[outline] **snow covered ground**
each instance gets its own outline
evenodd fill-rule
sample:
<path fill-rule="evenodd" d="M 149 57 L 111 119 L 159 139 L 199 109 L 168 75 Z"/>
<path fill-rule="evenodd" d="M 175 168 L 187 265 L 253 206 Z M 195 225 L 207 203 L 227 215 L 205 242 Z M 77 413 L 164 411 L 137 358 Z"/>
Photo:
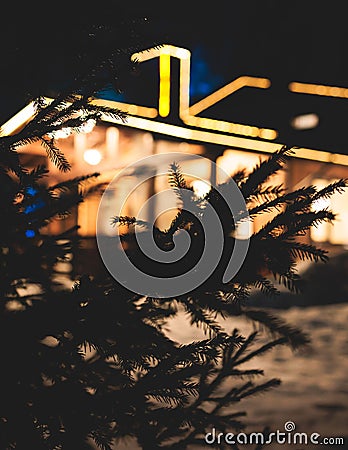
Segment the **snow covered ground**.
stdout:
<path fill-rule="evenodd" d="M 308 349 L 295 352 L 284 346 L 278 346 L 271 351 L 250 361 L 248 367 L 263 369 L 265 373 L 265 380 L 271 378 L 280 378 L 282 382 L 281 386 L 273 390 L 241 402 L 236 410 L 243 410 L 247 412 L 245 421 L 248 425 L 246 432 L 260 432 L 268 425 L 272 430 L 284 432 L 284 424 L 290 421 L 295 424 L 297 432 L 320 434 L 322 438 L 327 437 L 345 437 L 345 445 L 325 445 L 325 448 L 348 448 L 348 304 L 342 303 L 321 306 L 299 307 L 273 311 L 291 324 L 299 327 L 311 337 L 311 344 Z M 272 449 L 303 449 L 318 448 L 318 445 L 277 445 L 273 443 L 267 447 Z M 186 342 L 193 338 L 200 338 L 199 332 L 196 336 L 185 334 L 185 327 L 176 327 L 173 333 L 178 339 Z M 243 319 L 238 317 L 232 321 L 234 327 L 247 334 L 253 327 Z M 208 445 L 202 445 L 202 449 L 213 448 Z M 255 448 L 255 446 L 240 446 L 240 448 Z"/>
<path fill-rule="evenodd" d="M 236 411 L 246 411 L 247 432 L 261 432 L 267 425 L 274 431 L 284 432 L 284 424 L 290 421 L 294 423 L 296 428 L 294 432 L 305 433 L 309 436 L 313 433 L 318 433 L 321 439 L 328 437 L 344 437 L 344 445 L 321 445 L 319 448 L 344 450 L 348 448 L 348 304 L 342 303 L 321 306 L 299 307 L 272 311 L 291 324 L 299 327 L 309 335 L 312 342 L 309 348 L 295 353 L 285 346 L 276 347 L 272 351 L 250 361 L 248 367 L 263 369 L 266 375 L 260 381 L 272 378 L 280 378 L 282 382 L 281 386 L 265 393 L 243 401 L 236 407 Z M 199 330 L 185 325 L 184 315 L 181 323 L 176 322 L 170 334 L 182 343 L 203 337 Z M 273 450 L 299 450 L 319 449 L 317 444 L 278 444 L 274 442 L 262 448 Z M 253 327 L 242 318 L 238 317 L 232 320 L 231 324 L 247 335 Z M 139 449 L 131 439 L 127 445 L 117 445 L 116 450 L 134 450 Z M 194 450 L 206 450 L 214 447 L 203 442 L 201 447 L 194 446 Z M 255 449 L 255 445 L 239 445 L 240 449 Z"/>

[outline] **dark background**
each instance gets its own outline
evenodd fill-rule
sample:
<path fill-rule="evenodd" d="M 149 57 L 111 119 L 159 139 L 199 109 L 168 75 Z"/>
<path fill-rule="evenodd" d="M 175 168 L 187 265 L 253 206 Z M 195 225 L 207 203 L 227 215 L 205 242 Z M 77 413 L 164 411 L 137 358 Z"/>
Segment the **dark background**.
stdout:
<path fill-rule="evenodd" d="M 241 75 L 251 75 L 269 78 L 272 84 L 269 90 L 244 89 L 204 112 L 204 116 L 224 120 L 278 129 L 279 135 L 278 142 L 348 154 L 347 137 L 348 99 L 289 93 L 288 82 L 296 81 L 348 88 L 347 36 L 348 2 L 335 0 L 329 2 L 305 1 L 217 1 L 212 2 L 132 2 L 104 1 L 92 6 L 77 2 L 72 5 L 61 3 L 50 4 L 46 9 L 35 3 L 18 8 L 12 4 L 8 14 L 1 17 L 0 34 L 2 45 L 0 84 L 0 118 L 2 122 L 24 106 L 30 97 L 38 93 L 49 94 L 67 84 L 77 71 L 88 67 L 88 50 L 99 51 L 93 40 L 91 26 L 120 24 L 126 18 L 148 17 L 141 30 L 144 49 L 155 43 L 168 43 L 187 48 L 192 52 L 191 99 L 195 102 Z M 144 64 L 135 75 L 123 81 L 122 98 L 126 101 L 136 100 L 138 104 L 151 105 L 154 95 L 151 89 L 153 74 L 150 63 L 147 69 Z M 289 123 L 294 116 L 315 112 L 319 117 L 319 126 L 314 129 L 295 131 Z M 110 43 L 115 47 L 125 43 L 129 27 L 113 34 Z"/>

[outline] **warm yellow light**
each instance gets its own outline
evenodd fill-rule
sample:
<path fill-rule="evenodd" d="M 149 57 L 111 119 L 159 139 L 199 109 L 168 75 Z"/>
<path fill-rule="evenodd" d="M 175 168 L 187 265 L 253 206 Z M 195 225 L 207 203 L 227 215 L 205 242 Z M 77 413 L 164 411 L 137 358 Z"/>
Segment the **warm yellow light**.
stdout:
<path fill-rule="evenodd" d="M 190 55 L 191 55 L 190 51 L 186 49 L 177 47 L 174 47 L 174 53 L 175 57 L 176 57 L 183 60 L 186 59 L 190 59 Z"/>
<path fill-rule="evenodd" d="M 228 149 L 223 152 L 223 154 L 217 158 L 216 163 L 219 169 L 223 169 L 217 171 L 216 175 L 217 179 L 217 183 L 223 183 L 227 181 L 228 177 L 232 175 L 241 170 L 246 169 L 249 171 L 259 163 L 260 156 L 255 153 L 237 150 L 230 150 Z"/>
<path fill-rule="evenodd" d="M 6 136 L 10 135 L 25 124 L 27 122 L 34 116 L 36 110 L 35 109 L 34 102 L 31 102 L 25 107 L 12 117 L 5 123 L 1 126 L 0 131 L 0 136 Z"/>
<path fill-rule="evenodd" d="M 159 95 L 159 112 L 160 116 L 165 117 L 169 116 L 170 108 L 170 54 L 165 51 L 160 52 L 159 63 L 160 80 Z"/>
<path fill-rule="evenodd" d="M 49 137 L 56 139 L 64 139 L 68 137 L 72 134 L 72 129 L 70 128 L 64 128 L 60 129 L 48 134 Z"/>
<path fill-rule="evenodd" d="M 180 116 L 185 124 L 202 128 L 206 128 L 218 131 L 254 137 L 261 137 L 262 139 L 273 140 L 277 137 L 278 133 L 272 129 L 259 128 L 255 126 L 240 124 L 213 119 L 198 117 L 196 115 L 237 91 L 244 87 L 267 88 L 271 85 L 270 80 L 266 78 L 253 77 L 247 76 L 241 76 L 193 105 L 189 106 L 189 93 L 186 101 L 184 95 L 180 99 Z M 189 71 L 185 72 L 181 71 L 181 83 L 186 86 L 189 84 Z"/>
<path fill-rule="evenodd" d="M 292 82 L 287 86 L 291 92 L 299 93 L 316 95 L 343 98 L 348 98 L 348 88 L 339 87 L 324 85 L 314 84 L 308 83 Z"/>
<path fill-rule="evenodd" d="M 348 155 L 336 154 L 324 151 L 314 149 L 302 148 L 294 148 L 294 157 L 300 158 L 323 162 L 326 162 L 336 164 L 344 165 L 348 166 Z"/>
<path fill-rule="evenodd" d="M 321 198 L 319 199 L 314 201 L 312 205 L 313 207 L 313 211 L 317 212 L 325 209 L 330 207 L 330 201 L 327 199 Z"/>
<path fill-rule="evenodd" d="M 49 135 L 48 136 L 55 139 L 64 139 L 68 137 L 73 133 L 73 129 L 68 127 L 65 127 L 47 134 Z M 88 133 L 92 131 L 96 124 L 96 121 L 93 119 L 87 119 L 83 124 L 79 126 L 79 132 L 84 133 Z"/>
<path fill-rule="evenodd" d="M 157 117 L 158 113 L 163 117 L 169 116 L 170 108 L 170 57 L 177 57 L 180 61 L 179 115 L 185 124 L 207 129 L 253 137 L 260 137 L 263 139 L 272 140 L 277 137 L 277 131 L 270 129 L 260 128 L 253 126 L 206 118 L 195 117 L 195 115 L 239 89 L 246 86 L 266 89 L 270 86 L 270 80 L 263 78 L 247 76 L 242 76 L 223 87 L 201 101 L 189 107 L 190 99 L 189 91 L 190 81 L 190 51 L 186 49 L 167 44 L 156 48 L 146 50 L 132 55 L 132 59 L 141 62 L 158 57 L 160 58 L 160 81 L 159 104 L 159 111 L 155 108 L 151 108 L 120 102 L 110 101 L 99 99 L 94 99 L 94 104 L 109 105 L 120 109 L 131 115 L 152 118 Z M 9 134 L 25 122 L 25 121 L 35 113 L 29 110 L 22 110 L 20 115 L 10 123 L 10 121 L 4 124 L 2 131 L 3 135 Z"/>
<path fill-rule="evenodd" d="M 100 151 L 96 149 L 88 149 L 84 151 L 83 156 L 84 160 L 90 165 L 97 165 L 101 162 L 102 158 L 102 155 Z"/>
<path fill-rule="evenodd" d="M 263 128 L 259 130 L 258 136 L 262 138 L 262 139 L 273 140 L 278 136 L 278 134 L 276 130 Z"/>
<path fill-rule="evenodd" d="M 199 113 L 228 96 L 244 87 L 264 88 L 263 89 L 270 87 L 270 80 L 265 78 L 254 77 L 246 76 L 241 76 L 214 92 L 195 104 L 189 107 L 189 111 L 191 115 L 195 115 Z"/>
<path fill-rule="evenodd" d="M 169 124 L 158 122 L 141 117 L 128 116 L 126 123 L 121 119 L 113 118 L 107 115 L 102 115 L 102 119 L 106 122 L 124 125 L 135 128 L 179 138 L 182 139 L 216 144 L 232 148 L 238 148 L 267 153 L 272 153 L 280 148 L 284 144 L 267 142 L 248 138 L 221 134 L 207 131 L 196 130 Z M 336 154 L 320 150 L 305 148 L 294 148 L 294 157 L 348 166 L 348 155 Z M 25 121 L 31 120 L 35 112 L 33 107 L 31 116 L 28 111 L 34 105 L 31 103 L 15 116 L 3 125 L 1 129 L 6 136 L 22 125 L 23 127 L 23 122 L 18 122 L 18 117 L 25 117 Z M 113 107 L 117 102 L 110 101 L 99 99 L 93 99 L 92 104 L 109 106 Z M 12 119 L 16 117 L 14 128 L 5 124 L 13 124 Z M 46 102 L 51 102 L 52 98 L 46 98 Z M 26 114 L 21 114 L 24 109 Z M 6 135 L 3 130 L 7 130 Z M 198 118 L 191 117 L 193 120 Z"/>
<path fill-rule="evenodd" d="M 210 183 L 209 182 L 197 179 L 192 182 L 192 186 L 193 190 L 197 197 L 201 198 L 203 197 L 210 191 L 211 187 Z"/>
<path fill-rule="evenodd" d="M 152 132 L 188 140 L 211 143 L 218 145 L 223 145 L 232 148 L 238 148 L 267 153 L 272 153 L 280 148 L 284 144 L 280 143 L 274 143 L 242 137 L 222 134 L 209 131 L 196 130 L 169 124 L 154 121 L 138 117 L 133 117 L 129 116 L 126 125 L 132 127 Z M 334 154 L 324 151 L 300 147 L 294 149 L 294 157 L 316 161 L 327 162 L 348 166 L 348 155 Z M 114 119 L 105 115 L 102 120 L 114 123 L 124 123 L 119 119 Z"/>
<path fill-rule="evenodd" d="M 241 240 L 248 239 L 252 236 L 253 232 L 253 227 L 254 229 L 253 223 L 250 219 L 246 219 L 242 221 L 241 221 L 236 224 L 235 232 L 234 233 L 234 237 Z"/>
<path fill-rule="evenodd" d="M 92 119 L 88 119 L 87 121 L 82 124 L 79 128 L 80 132 L 84 133 L 88 133 L 92 131 L 94 128 L 96 124 L 96 120 Z"/>
<path fill-rule="evenodd" d="M 108 106 L 122 110 L 128 114 L 145 117 L 150 118 L 154 118 L 158 116 L 158 111 L 156 108 L 148 107 L 125 103 L 114 101 L 102 99 L 94 99 L 93 102 L 95 105 Z"/>
<path fill-rule="evenodd" d="M 266 129 L 248 125 L 240 124 L 213 119 L 197 117 L 196 116 L 184 115 L 183 122 L 188 125 L 212 130 L 222 132 L 236 134 L 253 137 L 261 137 L 262 139 L 273 140 L 277 137 L 277 132 L 272 129 Z"/>
<path fill-rule="evenodd" d="M 189 50 L 171 45 L 166 44 L 160 47 L 146 50 L 133 55 L 131 59 L 143 62 L 158 57 L 160 61 L 159 113 L 163 117 L 168 116 L 170 111 L 170 57 L 179 58 L 180 65 L 179 110 L 179 116 L 186 125 L 247 136 L 258 137 L 269 140 L 274 140 L 278 135 L 276 130 L 260 128 L 253 126 L 206 118 L 196 117 L 196 115 L 236 91 L 244 87 L 251 87 L 265 89 L 270 87 L 271 83 L 269 79 L 249 76 L 241 76 L 231 82 L 195 104 L 190 106 L 190 62 L 191 54 Z M 129 109 L 128 113 L 132 114 Z"/>
<path fill-rule="evenodd" d="M 131 56 L 131 60 L 134 61 L 141 62 L 152 59 L 159 56 L 160 52 L 160 50 L 158 47 L 154 47 L 154 48 L 147 49 L 146 51 L 143 51 L 135 53 Z M 160 48 L 166 47 L 166 45 L 165 45 Z"/>
<path fill-rule="evenodd" d="M 297 116 L 292 119 L 291 124 L 294 129 L 297 129 L 302 130 L 315 128 L 319 123 L 319 118 L 317 114 L 311 113 L 309 114 L 305 114 Z"/>

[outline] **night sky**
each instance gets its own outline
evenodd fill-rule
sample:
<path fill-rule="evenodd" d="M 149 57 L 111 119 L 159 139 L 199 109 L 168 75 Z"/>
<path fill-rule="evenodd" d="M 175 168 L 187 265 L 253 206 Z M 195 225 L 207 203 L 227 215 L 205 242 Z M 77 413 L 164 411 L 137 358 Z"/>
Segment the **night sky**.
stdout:
<path fill-rule="evenodd" d="M 348 3 L 336 0 L 325 3 L 311 0 L 286 2 L 273 0 L 261 1 L 217 1 L 211 2 L 132 2 L 125 6 L 124 2 L 112 1 L 98 2 L 99 9 L 81 8 L 82 14 L 75 13 L 62 3 L 44 10 L 30 6 L 14 19 L 11 14 L 1 19 L 2 62 L 0 94 L 0 120 L 4 121 L 24 105 L 33 94 L 53 92 L 66 84 L 79 67 L 85 67 L 84 51 L 94 45 L 89 32 L 91 24 L 115 24 L 126 15 L 130 17 L 148 17 L 147 23 L 142 29 L 144 46 L 153 42 L 168 43 L 187 48 L 192 52 L 191 89 L 191 101 L 197 101 L 240 75 L 250 75 L 270 78 L 272 84 L 266 95 L 248 90 L 223 101 L 207 112 L 212 118 L 278 128 L 280 140 L 291 145 L 301 145 L 348 153 L 346 142 L 346 123 L 348 115 L 348 99 L 341 99 L 289 93 L 288 84 L 292 81 L 348 87 L 347 29 Z M 140 105 L 150 102 L 148 82 L 151 75 L 144 66 L 136 75 L 123 83 L 123 94 L 125 99 L 136 96 Z M 319 126 L 314 130 L 294 131 L 289 124 L 292 117 L 311 112 L 318 113 L 320 120 Z M 123 44 L 122 33 L 113 37 L 113 45 Z"/>

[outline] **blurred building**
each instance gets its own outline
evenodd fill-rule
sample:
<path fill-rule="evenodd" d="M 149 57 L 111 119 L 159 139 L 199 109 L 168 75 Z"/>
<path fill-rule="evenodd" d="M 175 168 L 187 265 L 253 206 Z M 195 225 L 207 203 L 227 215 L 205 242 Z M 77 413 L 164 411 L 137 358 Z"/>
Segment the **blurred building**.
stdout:
<path fill-rule="evenodd" d="M 282 141 L 280 131 L 263 113 L 272 84 L 272 78 L 242 74 L 196 101 L 192 100 L 191 53 L 188 49 L 169 45 L 164 45 L 132 56 L 141 62 L 148 85 L 142 87 L 148 90 L 146 105 L 141 97 L 137 103 L 134 93 L 140 91 L 134 87 L 131 102 L 124 98 L 117 98 L 111 93 L 105 93 L 94 102 L 128 111 L 127 122 L 107 118 L 99 124 L 87 123 L 82 133 L 72 134 L 67 130 L 56 136 L 59 140 L 59 146 L 71 163 L 73 169 L 67 174 L 61 174 L 47 158 L 42 146 L 33 144 L 21 149 L 22 157 L 32 165 L 44 162 L 50 170 L 50 181 L 55 182 L 96 171 L 100 173 L 99 182 L 108 183 L 119 173 L 123 174 L 115 190 L 109 191 L 103 212 L 106 224 L 114 214 L 123 192 L 130 192 L 137 183 L 137 173 L 124 171 L 125 167 L 146 156 L 177 152 L 188 155 L 201 155 L 206 158 L 199 169 L 200 180 L 189 180 L 197 190 L 203 189 L 211 183 L 225 181 L 216 178 L 215 163 L 228 174 L 232 174 L 242 168 L 252 169 L 261 159 L 265 158 L 284 144 L 297 146 L 293 157 L 285 169 L 272 180 L 272 184 L 282 184 L 289 190 L 313 184 L 320 188 L 335 180 L 348 177 L 348 156 L 342 151 L 301 145 L 301 138 L 298 143 Z M 313 229 L 304 239 L 340 249 L 348 245 L 348 191 L 324 201 L 317 208 L 330 207 L 339 215 L 334 225 L 325 224 Z M 348 87 L 325 85 L 293 80 L 288 83 L 286 95 L 292 98 L 299 96 L 317 99 L 348 99 Z M 70 220 L 80 225 L 80 233 L 85 239 L 85 247 L 94 248 L 94 238 L 96 230 L 96 218 L 100 202 L 100 192 L 90 196 L 79 206 Z M 153 174 L 152 180 L 134 192 L 122 210 L 124 215 L 139 217 L 140 208 L 151 195 L 169 188 L 166 177 L 156 177 L 156 167 L 143 167 Z M 320 117 L 313 108 L 292 117 L 288 126 L 299 133 L 314 129 L 320 125 Z M 28 105 L 2 126 L 3 135 L 13 133 L 31 118 L 34 105 Z M 164 206 L 159 204 L 144 212 L 143 220 L 152 220 Z M 156 221 L 159 226 L 164 228 L 174 213 L 161 214 Z M 190 174 L 190 164 L 196 164 L 188 156 L 182 169 Z M 51 226 L 50 232 L 57 232 L 67 224 L 63 222 Z M 246 116 L 244 104 L 248 104 L 251 111 L 250 118 Z M 237 121 L 239 105 L 241 105 L 241 119 Z M 257 220 L 253 226 L 261 226 Z"/>

